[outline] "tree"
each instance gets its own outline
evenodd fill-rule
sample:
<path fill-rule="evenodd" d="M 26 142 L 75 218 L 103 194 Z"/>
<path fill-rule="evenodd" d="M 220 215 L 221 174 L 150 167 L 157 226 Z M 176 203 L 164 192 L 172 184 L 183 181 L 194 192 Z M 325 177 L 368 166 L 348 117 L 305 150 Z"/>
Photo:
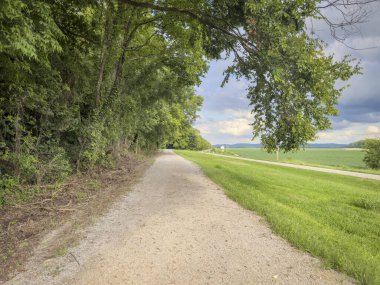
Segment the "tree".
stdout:
<path fill-rule="evenodd" d="M 359 73 L 359 67 L 348 56 L 340 61 L 335 62 L 332 56 L 325 56 L 323 42 L 307 33 L 305 22 L 307 18 L 321 18 L 326 5 L 320 6 L 320 1 L 313 0 L 303 1 L 280 1 L 276 0 L 266 1 L 157 1 L 153 2 L 147 1 L 123 0 L 129 5 L 165 17 L 171 17 L 172 22 L 180 22 L 186 26 L 200 25 L 202 29 L 200 35 L 203 39 L 203 48 L 208 58 L 218 58 L 222 51 L 234 55 L 234 63 L 226 71 L 225 83 L 231 74 L 245 78 L 251 83 L 248 93 L 254 117 L 253 128 L 254 137 L 260 136 L 263 146 L 269 151 L 280 149 L 286 151 L 297 149 L 316 137 L 318 131 L 331 127 L 329 116 L 338 114 L 335 106 L 344 88 L 336 89 L 334 84 L 339 80 L 346 81 L 353 75 Z M 339 8 L 341 1 L 334 1 L 330 6 Z M 356 2 L 350 2 L 350 6 L 355 6 Z M 330 22 L 333 29 L 338 28 Z"/>
<path fill-rule="evenodd" d="M 349 144 L 348 147 L 351 148 L 364 148 L 364 146 L 365 140 L 360 140 Z"/>
<path fill-rule="evenodd" d="M 380 167 L 380 139 L 366 139 L 364 142 L 365 154 L 364 161 L 368 167 L 375 169 L 379 169 Z"/>
<path fill-rule="evenodd" d="M 253 130 L 255 136 L 260 136 L 265 147 L 270 151 L 296 149 L 315 137 L 316 131 L 330 127 L 329 116 L 337 113 L 335 105 L 343 89 L 335 89 L 336 80 L 345 80 L 359 72 L 358 66 L 347 57 L 337 62 L 323 53 L 324 43 L 306 32 L 305 19 L 323 17 L 324 6 L 321 1 L 311 0 L 303 1 L 203 0 L 195 1 L 169 0 L 3 0 L 0 6 L 0 172 L 23 183 L 47 183 L 64 178 L 72 170 L 87 170 L 119 154 L 121 146 L 133 151 L 158 148 L 168 143 L 184 148 L 204 149 L 209 145 L 192 126 L 202 102 L 194 90 L 207 70 L 208 60 L 221 58 L 222 53 L 233 56 L 235 61 L 226 71 L 225 83 L 231 75 L 246 78 L 250 83 L 248 94 L 254 114 Z M 342 10 L 340 4 L 348 1 L 352 7 L 367 3 L 362 1 L 338 0 L 328 4 Z M 332 28 L 340 29 L 331 22 Z M 345 27 L 356 20 L 350 20 Z"/>

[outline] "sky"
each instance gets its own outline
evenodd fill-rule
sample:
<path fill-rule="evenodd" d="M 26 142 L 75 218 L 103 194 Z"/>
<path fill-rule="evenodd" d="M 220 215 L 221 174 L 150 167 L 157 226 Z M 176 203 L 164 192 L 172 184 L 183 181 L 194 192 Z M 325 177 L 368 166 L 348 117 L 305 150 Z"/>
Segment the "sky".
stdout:
<path fill-rule="evenodd" d="M 328 45 L 326 52 L 330 54 L 333 53 L 337 60 L 346 54 L 351 54 L 354 58 L 361 59 L 362 75 L 353 76 L 347 83 L 351 86 L 344 91 L 337 107 L 339 116 L 331 118 L 332 124 L 332 130 L 319 132 L 316 143 L 348 143 L 367 138 L 380 138 L 380 1 L 369 7 L 370 13 L 365 22 L 358 26 L 358 31 L 350 36 L 344 43 L 357 49 L 350 49 L 343 44 L 333 39 L 327 26 L 321 22 L 313 21 L 313 29 Z M 197 93 L 204 97 L 203 107 L 194 126 L 200 131 L 202 136 L 213 144 L 252 143 L 260 143 L 259 139 L 252 141 L 252 128 L 249 124 L 253 122 L 253 117 L 250 112 L 249 101 L 246 97 L 247 82 L 243 80 L 238 81 L 230 77 L 229 83 L 222 88 L 220 86 L 223 79 L 223 71 L 231 64 L 231 59 L 211 61 L 209 70 L 203 79 L 201 84 L 197 89 Z M 331 17 L 336 17 L 332 11 Z M 369 49 L 362 48 L 376 47 Z"/>

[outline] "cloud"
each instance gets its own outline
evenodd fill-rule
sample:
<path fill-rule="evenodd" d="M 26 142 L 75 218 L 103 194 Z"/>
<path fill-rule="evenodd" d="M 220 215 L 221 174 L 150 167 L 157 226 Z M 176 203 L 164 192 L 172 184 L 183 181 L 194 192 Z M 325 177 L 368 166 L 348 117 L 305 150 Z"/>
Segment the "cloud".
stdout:
<path fill-rule="evenodd" d="M 350 36 L 346 39 L 346 43 L 351 46 L 353 39 L 360 38 L 364 38 L 376 36 L 379 36 L 379 32 L 378 28 L 380 25 L 380 5 L 379 1 L 375 1 L 364 6 L 362 12 L 364 9 L 368 13 L 368 17 L 362 21 L 362 23 L 354 25 L 351 28 L 346 26 L 347 31 L 342 31 L 336 30 L 339 36 L 342 36 L 348 32 Z M 310 32 L 313 31 L 317 36 L 323 40 L 328 43 L 332 43 L 334 39 L 331 34 L 331 30 L 324 20 L 307 19 L 307 26 Z M 341 13 L 335 9 L 324 9 L 323 14 L 328 17 L 331 22 L 336 23 L 340 22 L 342 17 Z M 359 41 L 360 46 L 352 46 L 358 48 L 363 47 Z M 349 5 L 346 8 L 340 7 L 344 9 L 342 10 L 350 9 Z"/>
<path fill-rule="evenodd" d="M 337 119 L 333 118 L 332 121 L 332 128 L 335 130 L 344 129 L 350 126 L 351 124 L 351 122 L 347 120 L 343 119 L 344 120 L 340 119 Z"/>
<path fill-rule="evenodd" d="M 380 128 L 376 126 L 368 126 L 367 131 L 369 134 L 380 134 Z"/>
<path fill-rule="evenodd" d="M 229 135 L 237 137 L 245 136 L 249 135 L 250 137 L 252 132 L 252 127 L 249 125 L 250 121 L 244 118 L 236 118 L 236 119 L 221 121 L 204 123 L 195 125 L 196 128 L 201 131 L 202 134 L 212 134 L 212 133 Z"/>
<path fill-rule="evenodd" d="M 236 109 L 228 108 L 224 110 L 224 113 L 233 117 L 234 118 L 242 118 L 250 120 L 252 120 L 253 117 L 252 116 L 251 111 L 248 110 L 248 108 L 242 109 Z"/>
<path fill-rule="evenodd" d="M 248 107 L 249 101 L 246 96 L 246 90 L 248 86 L 248 82 L 244 80 L 236 80 L 235 78 L 231 77 L 228 83 L 221 87 L 224 78 L 223 73 L 228 66 L 232 64 L 232 57 L 225 60 L 211 61 L 209 70 L 207 76 L 202 80 L 202 84 L 197 88 L 197 92 L 205 98 L 204 102 L 203 109 L 209 112 L 220 112 L 229 108 L 235 109 L 236 108 L 243 109 Z"/>
<path fill-rule="evenodd" d="M 220 133 L 225 134 L 229 134 L 235 136 L 241 136 L 245 134 L 250 134 L 251 132 L 251 127 L 248 120 L 242 118 L 238 118 L 231 121 L 221 122 L 220 129 Z"/>
<path fill-rule="evenodd" d="M 318 134 L 318 138 L 317 142 L 324 143 L 334 142 L 337 143 L 348 143 L 369 138 L 380 138 L 380 123 L 375 124 L 361 123 L 349 123 L 346 127 L 339 129 L 335 129 L 327 131 L 321 132 Z"/>

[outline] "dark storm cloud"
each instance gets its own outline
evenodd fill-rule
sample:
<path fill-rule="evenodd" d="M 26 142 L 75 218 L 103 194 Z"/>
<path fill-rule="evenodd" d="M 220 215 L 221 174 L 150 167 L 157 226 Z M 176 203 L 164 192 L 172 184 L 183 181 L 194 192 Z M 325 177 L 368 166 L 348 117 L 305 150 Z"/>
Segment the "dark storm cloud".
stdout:
<path fill-rule="evenodd" d="M 314 29 L 317 35 L 329 44 L 327 50 L 328 53 L 334 53 L 336 59 L 340 59 L 347 54 L 351 54 L 353 58 L 360 60 L 363 74 L 355 76 L 346 82 L 351 86 L 344 91 L 343 96 L 339 101 L 338 109 L 340 113 L 338 117 L 332 119 L 333 125 L 335 129 L 343 128 L 343 124 L 347 128 L 349 123 L 380 123 L 380 2 L 376 2 L 367 8 L 370 12 L 366 22 L 357 26 L 356 33 L 353 34 L 345 41 L 346 45 L 334 40 L 327 26 L 320 22 L 314 22 Z M 336 18 L 336 14 L 330 11 L 330 16 L 332 19 Z M 362 50 L 356 50 L 352 48 L 358 48 Z"/>
<path fill-rule="evenodd" d="M 380 122 L 380 104 L 375 105 L 371 105 L 370 103 L 366 104 L 362 104 L 361 106 L 354 105 L 342 106 L 339 107 L 340 111 L 340 115 L 339 115 L 337 120 L 333 120 L 336 121 L 341 121 L 345 120 L 350 122 L 365 123 L 375 123 Z"/>
<path fill-rule="evenodd" d="M 380 112 L 380 66 L 379 62 L 369 64 L 365 61 L 363 61 L 364 68 L 363 71 L 363 75 L 356 76 L 356 77 L 349 81 L 350 87 L 344 91 L 343 97 L 340 101 L 338 107 L 340 111 L 339 119 L 346 120 L 353 122 L 365 122 L 369 123 L 376 122 L 380 122 L 379 114 Z"/>

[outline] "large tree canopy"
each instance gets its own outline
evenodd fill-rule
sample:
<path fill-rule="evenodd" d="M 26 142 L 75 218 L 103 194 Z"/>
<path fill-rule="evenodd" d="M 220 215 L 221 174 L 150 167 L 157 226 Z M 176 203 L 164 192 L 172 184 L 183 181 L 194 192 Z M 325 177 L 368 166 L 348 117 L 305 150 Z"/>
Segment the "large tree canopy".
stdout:
<path fill-rule="evenodd" d="M 288 151 L 298 148 L 316 137 L 317 132 L 330 127 L 329 116 L 337 114 L 335 107 L 342 90 L 335 87 L 337 81 L 348 79 L 360 70 L 348 56 L 338 62 L 324 53 L 325 44 L 306 31 L 305 20 L 313 18 L 325 20 L 334 31 L 351 24 L 363 14 L 347 13 L 340 24 L 331 22 L 322 12 L 328 7 L 342 10 L 343 5 L 362 8 L 365 2 L 349 0 L 328 1 L 268 0 L 257 1 L 249 0 L 57 0 L 2 0 L 0 7 L 0 171 L 17 177 L 25 181 L 51 181 L 75 169 L 88 169 L 116 155 L 122 145 L 136 151 L 140 149 L 155 149 L 168 144 L 182 148 L 202 149 L 209 146 L 191 126 L 203 101 L 195 94 L 194 87 L 199 84 L 210 60 L 226 55 L 234 58 L 233 64 L 225 71 L 225 83 L 231 74 L 249 81 L 247 95 L 251 101 L 253 116 L 253 136 L 260 137 L 264 146 L 271 152 L 278 148 Z"/>
<path fill-rule="evenodd" d="M 186 1 L 158 1 L 124 0 L 129 6 L 141 9 L 152 15 L 170 19 L 174 25 L 182 24 L 186 28 L 193 30 L 197 37 L 202 39 L 202 49 L 207 58 L 218 59 L 223 52 L 234 57 L 234 63 L 226 71 L 225 83 L 231 74 L 247 79 L 250 83 L 248 94 L 252 107 L 253 119 L 253 137 L 260 137 L 265 148 L 270 151 L 279 148 L 286 151 L 294 150 L 316 138 L 317 132 L 331 127 L 329 117 L 337 114 L 335 106 L 344 88 L 335 88 L 337 80 L 346 81 L 360 69 L 348 56 L 339 61 L 334 61 L 334 57 L 325 55 L 323 42 L 308 33 L 305 24 L 307 19 L 324 19 L 335 33 L 336 29 L 343 28 L 359 21 L 364 14 L 363 5 L 372 1 L 321 1 L 311 0 L 303 1 L 289 0 L 285 1 L 273 0 L 254 1 L 250 0 Z M 336 25 L 323 15 L 323 10 L 330 7 L 338 9 L 343 15 L 343 21 Z M 157 29 L 163 34 L 167 33 L 165 27 L 156 24 Z M 343 10 L 350 6 L 349 12 Z"/>

